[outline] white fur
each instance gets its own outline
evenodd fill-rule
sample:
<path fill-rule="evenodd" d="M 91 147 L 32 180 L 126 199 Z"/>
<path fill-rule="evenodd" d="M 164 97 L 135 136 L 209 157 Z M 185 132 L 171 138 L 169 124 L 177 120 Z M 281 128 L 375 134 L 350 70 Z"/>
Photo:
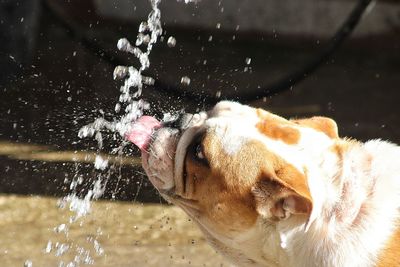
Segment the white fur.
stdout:
<path fill-rule="evenodd" d="M 327 267 L 346 266 L 362 267 L 375 266 L 377 256 L 395 227 L 395 222 L 398 217 L 398 210 L 400 202 L 400 163 L 394 163 L 388 166 L 388 162 L 392 159 L 400 159 L 400 149 L 382 141 L 372 141 L 362 145 L 358 146 L 349 151 L 344 155 L 343 162 L 349 162 L 343 166 L 341 180 L 342 184 L 348 184 L 351 190 L 347 196 L 341 196 L 341 188 L 336 188 L 331 184 L 333 177 L 325 176 L 313 177 L 313 173 L 309 177 L 311 192 L 314 202 L 313 218 L 311 220 L 308 231 L 305 231 L 305 224 L 294 217 L 288 220 L 277 223 L 276 228 L 259 221 L 252 231 L 249 231 L 248 238 L 241 246 L 225 244 L 242 252 L 244 258 L 249 257 L 264 266 L 297 267 Z M 353 222 L 360 209 L 360 205 L 366 203 L 370 205 L 365 214 L 359 218 L 359 222 L 354 226 Z M 366 152 L 372 156 L 372 165 L 368 166 L 362 161 Z M 344 209 L 343 214 L 339 214 L 332 210 L 336 205 L 342 205 Z M 255 246 L 250 244 L 259 244 L 261 235 L 265 238 L 262 246 Z M 374 196 L 369 196 L 368 190 L 374 191 Z M 219 237 L 219 241 L 223 242 L 223 238 Z M 317 172 L 318 176 L 322 172 Z"/>
<path fill-rule="evenodd" d="M 287 252 L 291 262 L 288 266 L 308 267 L 317 266 L 374 266 L 377 255 L 392 232 L 395 225 L 395 221 L 398 217 L 398 209 L 400 202 L 400 168 L 398 160 L 400 156 L 400 149 L 390 144 L 380 141 L 372 141 L 362 145 L 356 145 L 344 154 L 341 178 L 341 182 L 349 187 L 348 195 L 341 195 L 335 189 L 323 200 L 322 209 L 315 219 L 308 232 L 303 232 L 301 227 L 292 227 L 281 222 L 282 230 L 288 237 L 288 245 Z M 336 205 L 343 205 L 343 214 L 339 214 L 333 210 Z M 364 210 L 366 214 L 360 215 L 358 213 L 362 204 L 370 206 Z M 332 187 L 329 177 L 324 178 L 325 187 Z M 371 160 L 371 165 L 365 162 L 367 155 Z M 356 224 L 354 224 L 354 215 L 359 216 Z"/>

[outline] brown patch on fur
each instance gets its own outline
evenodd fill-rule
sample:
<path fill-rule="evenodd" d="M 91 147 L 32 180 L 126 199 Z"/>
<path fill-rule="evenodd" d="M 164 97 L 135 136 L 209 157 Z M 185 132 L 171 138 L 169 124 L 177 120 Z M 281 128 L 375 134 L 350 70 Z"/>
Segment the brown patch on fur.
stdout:
<path fill-rule="evenodd" d="M 303 197 L 307 198 L 307 199 L 311 200 L 311 196 L 306 176 L 298 171 L 294 166 L 288 163 L 283 159 L 279 157 L 278 160 L 277 166 L 275 166 L 275 172 L 279 182 L 286 187 L 294 191 Z"/>
<path fill-rule="evenodd" d="M 333 139 L 339 138 L 337 125 L 335 121 L 329 118 L 325 117 L 315 116 L 317 117 L 305 118 L 307 119 L 290 120 L 293 122 L 302 126 L 308 127 L 324 133 L 329 137 Z"/>
<path fill-rule="evenodd" d="M 278 116 L 272 114 L 261 109 L 257 109 L 257 115 L 261 120 L 256 126 L 259 131 L 265 135 L 273 139 L 282 141 L 287 144 L 292 145 L 298 143 L 300 138 L 300 133 L 298 129 L 291 127 L 291 123 L 285 119 Z"/>
<path fill-rule="evenodd" d="M 252 141 L 242 146 L 238 152 L 233 155 L 226 154 L 218 137 L 211 132 L 206 134 L 202 141 L 204 154 L 208 161 L 208 165 L 198 161 L 188 152 L 186 159 L 186 196 L 198 203 L 199 207 L 199 220 L 221 234 L 229 234 L 242 232 L 252 227 L 260 214 L 259 210 L 260 198 L 254 192 L 254 188 L 260 183 L 260 177 L 264 177 L 264 192 L 268 191 L 273 195 L 269 198 L 264 197 L 265 201 L 262 205 L 273 199 L 275 200 L 270 209 L 277 219 L 284 217 L 288 209 L 293 213 L 308 213 L 311 209 L 311 198 L 305 175 L 301 173 L 293 166 L 267 149 L 260 141 Z"/>
<path fill-rule="evenodd" d="M 388 241 L 386 245 L 378 256 L 378 262 L 376 266 L 377 267 L 389 267 L 400 266 L 400 230 L 398 227 L 395 233 L 394 233 Z"/>
<path fill-rule="evenodd" d="M 206 136 L 203 140 L 203 152 L 209 163 L 209 166 L 197 161 L 188 153 L 186 159 L 186 193 L 184 197 L 193 199 L 199 203 L 201 220 L 207 224 L 211 224 L 213 229 L 220 233 L 225 233 L 240 232 L 249 228 L 256 222 L 258 215 L 256 211 L 254 198 L 251 191 L 251 180 L 254 180 L 258 173 L 257 162 L 261 159 L 255 159 L 254 153 L 244 148 L 234 157 L 225 154 L 219 141 L 211 135 Z"/>

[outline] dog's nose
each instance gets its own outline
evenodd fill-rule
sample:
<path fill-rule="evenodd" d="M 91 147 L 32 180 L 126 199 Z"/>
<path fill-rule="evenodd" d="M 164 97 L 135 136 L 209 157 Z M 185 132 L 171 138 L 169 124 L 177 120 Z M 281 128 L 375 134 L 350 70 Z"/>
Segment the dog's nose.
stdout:
<path fill-rule="evenodd" d="M 163 122 L 163 127 L 176 128 L 174 129 L 185 130 L 189 126 L 193 117 L 193 114 L 187 113 L 181 113 L 176 119 L 169 121 Z"/>

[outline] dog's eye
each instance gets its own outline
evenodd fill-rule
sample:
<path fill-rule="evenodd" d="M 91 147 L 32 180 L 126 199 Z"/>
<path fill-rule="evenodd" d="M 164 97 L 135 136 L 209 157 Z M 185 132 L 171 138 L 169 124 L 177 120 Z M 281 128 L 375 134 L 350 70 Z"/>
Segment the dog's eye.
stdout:
<path fill-rule="evenodd" d="M 207 166 L 208 166 L 208 161 L 205 154 L 203 145 L 202 144 L 201 140 L 197 140 L 191 147 L 191 151 L 190 154 L 191 154 L 193 159 L 198 162 Z"/>
<path fill-rule="evenodd" d="M 207 155 L 205 152 L 203 144 L 204 136 L 205 135 L 198 135 L 198 136 L 194 138 L 187 151 L 190 156 L 191 159 L 205 166 L 209 166 L 209 161 L 208 163 Z"/>
<path fill-rule="evenodd" d="M 197 143 L 194 148 L 194 153 L 196 158 L 200 160 L 204 160 L 205 158 L 203 150 L 203 147 L 201 143 Z"/>

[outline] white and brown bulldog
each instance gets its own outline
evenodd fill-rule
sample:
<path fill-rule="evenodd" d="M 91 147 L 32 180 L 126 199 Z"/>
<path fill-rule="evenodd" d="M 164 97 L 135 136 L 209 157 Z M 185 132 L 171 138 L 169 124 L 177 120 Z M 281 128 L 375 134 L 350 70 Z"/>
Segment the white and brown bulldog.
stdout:
<path fill-rule="evenodd" d="M 142 150 L 143 166 L 151 182 L 166 200 L 182 208 L 198 225 L 214 248 L 240 266 L 321 267 L 335 267 L 400 266 L 400 230 L 399 226 L 400 186 L 400 148 L 387 142 L 375 140 L 364 143 L 348 139 L 339 139 L 336 124 L 333 120 L 324 117 L 296 120 L 288 120 L 261 109 L 252 108 L 238 103 L 224 101 L 217 104 L 212 110 L 193 115 L 187 114 L 172 122 L 162 123 L 151 117 L 145 116 L 138 120 L 128 138 Z"/>

